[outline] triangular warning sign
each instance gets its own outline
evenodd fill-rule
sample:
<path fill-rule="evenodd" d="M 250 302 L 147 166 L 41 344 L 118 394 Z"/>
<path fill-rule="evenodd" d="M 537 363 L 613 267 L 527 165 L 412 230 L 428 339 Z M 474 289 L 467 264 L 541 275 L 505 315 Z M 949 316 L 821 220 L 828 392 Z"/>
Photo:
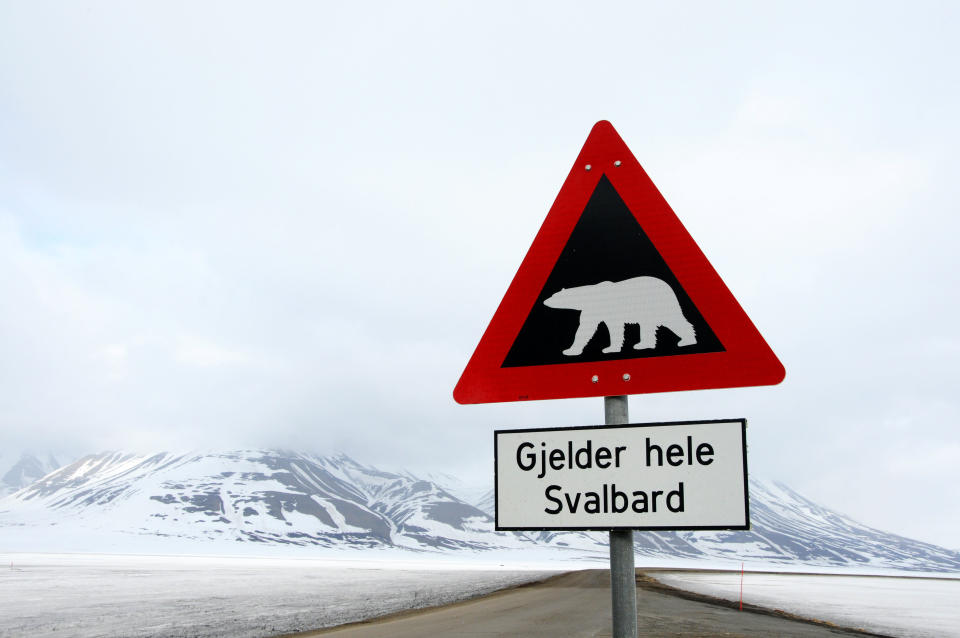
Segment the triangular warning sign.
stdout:
<path fill-rule="evenodd" d="M 784 379 L 784 368 L 609 122 L 597 122 L 504 297 L 453 392 L 459 404 L 614 395 L 775 384 Z"/>

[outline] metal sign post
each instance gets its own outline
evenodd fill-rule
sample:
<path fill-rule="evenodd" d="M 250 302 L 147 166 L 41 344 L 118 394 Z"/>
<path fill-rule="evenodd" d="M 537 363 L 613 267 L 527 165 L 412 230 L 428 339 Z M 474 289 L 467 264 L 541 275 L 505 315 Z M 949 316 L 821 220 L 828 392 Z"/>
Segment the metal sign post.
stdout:
<path fill-rule="evenodd" d="M 638 630 L 637 621 L 635 564 L 634 559 L 633 530 L 611 530 L 609 534 L 613 638 L 636 638 Z M 628 396 L 622 395 L 604 397 L 605 425 L 620 425 L 628 423 Z"/>

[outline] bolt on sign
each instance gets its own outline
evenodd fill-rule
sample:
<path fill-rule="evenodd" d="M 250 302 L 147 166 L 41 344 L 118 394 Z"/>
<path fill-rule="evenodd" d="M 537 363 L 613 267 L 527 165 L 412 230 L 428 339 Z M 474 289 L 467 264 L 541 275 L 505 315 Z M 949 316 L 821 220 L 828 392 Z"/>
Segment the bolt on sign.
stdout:
<path fill-rule="evenodd" d="M 776 384 L 785 377 L 782 365 L 610 123 L 601 120 L 593 128 L 563 186 L 455 388 L 454 399 L 463 404 L 599 396 Z"/>
<path fill-rule="evenodd" d="M 745 419 L 495 431 L 495 491 L 496 530 L 749 530 Z"/>

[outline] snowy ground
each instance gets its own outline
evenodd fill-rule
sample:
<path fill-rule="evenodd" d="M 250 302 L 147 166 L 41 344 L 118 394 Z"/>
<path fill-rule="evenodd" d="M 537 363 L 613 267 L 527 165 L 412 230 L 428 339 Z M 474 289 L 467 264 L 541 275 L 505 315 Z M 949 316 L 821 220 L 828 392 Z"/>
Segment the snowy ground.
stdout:
<path fill-rule="evenodd" d="M 498 555 L 503 567 L 487 553 L 467 554 L 457 562 L 444 555 L 423 555 L 411 561 L 410 552 L 355 553 L 317 558 L 299 556 L 237 557 L 0 553 L 0 637 L 69 636 L 80 638 L 106 637 L 261 637 L 340 624 L 406 609 L 442 604 L 549 576 L 557 571 L 607 566 L 599 562 L 557 561 L 554 555 Z M 915 637 L 960 636 L 960 579 L 747 572 L 744 581 L 744 601 L 891 635 Z M 663 571 L 653 575 L 669 585 L 735 600 L 739 597 L 740 574 L 731 572 Z"/>
<path fill-rule="evenodd" d="M 748 573 L 743 578 L 743 601 L 765 607 L 779 609 L 806 617 L 826 620 L 842 626 L 857 627 L 888 635 L 918 638 L 960 637 L 960 579 L 878 576 Z M 650 574 L 662 582 L 675 587 L 732 600 L 740 600 L 740 572 L 679 572 L 657 572 Z"/>
<path fill-rule="evenodd" d="M 447 603 L 549 576 L 552 572 L 500 568 L 474 563 L 346 561 L 269 558 L 207 558 L 203 557 L 0 554 L 0 636 L 12 638 L 48 636 L 95 637 L 259 637 L 331 626 L 407 609 Z"/>

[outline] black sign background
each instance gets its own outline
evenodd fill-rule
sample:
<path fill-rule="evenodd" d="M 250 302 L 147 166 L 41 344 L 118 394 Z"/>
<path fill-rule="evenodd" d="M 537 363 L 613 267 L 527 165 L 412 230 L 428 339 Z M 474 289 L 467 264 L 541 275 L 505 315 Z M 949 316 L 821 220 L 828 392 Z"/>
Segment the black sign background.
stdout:
<path fill-rule="evenodd" d="M 545 285 L 501 367 L 513 367 L 654 357 L 724 351 L 723 346 L 705 321 L 608 179 L 604 174 L 599 181 Z M 580 312 L 576 310 L 549 308 L 542 302 L 561 289 L 594 284 L 604 281 L 617 282 L 639 276 L 651 276 L 666 282 L 674 291 L 686 319 L 694 326 L 698 343 L 680 348 L 676 345 L 680 338 L 664 326 L 657 330 L 657 348 L 636 351 L 632 346 L 640 340 L 639 325 L 627 324 L 623 347 L 620 353 L 603 353 L 602 349 L 611 343 L 606 324 L 601 324 L 581 355 L 567 357 L 562 351 L 571 346 L 579 323 Z"/>

